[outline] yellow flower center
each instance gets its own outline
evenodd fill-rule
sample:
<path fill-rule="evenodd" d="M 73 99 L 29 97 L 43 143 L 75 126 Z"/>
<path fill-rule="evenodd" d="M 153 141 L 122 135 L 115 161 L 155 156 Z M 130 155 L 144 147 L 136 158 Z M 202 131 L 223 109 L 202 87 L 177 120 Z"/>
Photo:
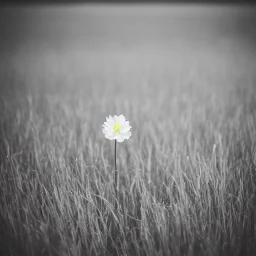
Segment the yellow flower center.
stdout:
<path fill-rule="evenodd" d="M 119 122 L 118 121 L 114 124 L 113 128 L 115 132 L 118 132 L 120 130 L 121 126 Z"/>

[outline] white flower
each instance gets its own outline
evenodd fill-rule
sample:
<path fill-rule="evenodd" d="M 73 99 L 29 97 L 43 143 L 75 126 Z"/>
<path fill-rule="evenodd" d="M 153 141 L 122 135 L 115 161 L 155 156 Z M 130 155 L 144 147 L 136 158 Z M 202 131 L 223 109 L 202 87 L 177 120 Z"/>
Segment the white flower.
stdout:
<path fill-rule="evenodd" d="M 114 117 L 110 116 L 105 119 L 108 121 L 104 122 L 102 130 L 106 138 L 110 140 L 117 140 L 117 142 L 123 142 L 126 138 L 127 140 L 129 139 L 131 135 L 131 130 L 130 132 L 131 126 L 129 125 L 129 121 L 126 121 L 124 116 L 122 115 L 117 116 L 115 115 Z"/>

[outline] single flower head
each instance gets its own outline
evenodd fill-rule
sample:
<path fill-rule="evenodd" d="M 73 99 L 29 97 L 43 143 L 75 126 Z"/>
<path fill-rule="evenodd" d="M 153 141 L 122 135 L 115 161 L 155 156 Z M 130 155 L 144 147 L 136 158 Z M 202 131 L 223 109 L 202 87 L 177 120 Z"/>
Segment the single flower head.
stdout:
<path fill-rule="evenodd" d="M 104 122 L 102 130 L 106 138 L 110 140 L 117 140 L 117 142 L 123 142 L 126 138 L 127 140 L 129 139 L 131 135 L 131 130 L 130 132 L 131 126 L 129 125 L 129 121 L 126 121 L 124 116 L 122 115 L 117 116 L 115 115 L 114 117 L 110 116 L 105 119 L 108 121 Z"/>

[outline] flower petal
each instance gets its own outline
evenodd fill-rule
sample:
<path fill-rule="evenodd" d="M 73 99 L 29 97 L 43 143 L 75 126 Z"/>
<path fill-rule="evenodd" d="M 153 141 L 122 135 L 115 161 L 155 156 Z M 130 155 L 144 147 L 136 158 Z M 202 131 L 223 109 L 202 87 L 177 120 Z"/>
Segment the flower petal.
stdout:
<path fill-rule="evenodd" d="M 117 142 L 123 142 L 125 138 L 122 136 L 118 136 L 117 140 L 116 138 Z"/>
<path fill-rule="evenodd" d="M 117 120 L 122 126 L 125 122 L 125 117 L 123 115 L 119 115 L 117 118 Z"/>
<path fill-rule="evenodd" d="M 120 130 L 120 134 L 121 132 L 122 134 L 128 132 L 131 128 L 131 126 L 127 125 L 129 126 L 126 125 L 124 126 L 122 126 Z"/>
<path fill-rule="evenodd" d="M 123 135 L 125 139 L 129 139 L 131 136 L 131 132 L 130 131 L 128 132 L 127 133 Z"/>

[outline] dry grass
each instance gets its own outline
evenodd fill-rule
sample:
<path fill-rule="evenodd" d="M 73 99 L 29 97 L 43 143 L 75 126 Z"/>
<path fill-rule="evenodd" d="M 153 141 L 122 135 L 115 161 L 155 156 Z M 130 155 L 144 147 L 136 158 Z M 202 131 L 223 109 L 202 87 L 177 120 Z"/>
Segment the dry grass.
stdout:
<path fill-rule="evenodd" d="M 58 50 L 54 49 L 37 51 L 22 49 L 14 54 L 2 56 L 1 68 L 0 145 L 1 241 L 2 255 L 58 255 L 62 256 L 107 255 L 205 255 L 255 255 L 256 155 L 255 61 L 233 42 L 221 42 L 217 45 L 185 44 L 172 42 L 172 46 L 162 45 L 138 45 L 125 48 L 120 46 L 88 48 L 81 46 Z M 120 175 L 118 211 L 114 210 L 115 196 L 113 186 L 113 163 L 114 143 L 105 140 L 101 131 L 101 126 L 107 115 L 123 113 L 131 123 L 133 133 L 130 140 L 117 145 L 117 162 Z"/>

